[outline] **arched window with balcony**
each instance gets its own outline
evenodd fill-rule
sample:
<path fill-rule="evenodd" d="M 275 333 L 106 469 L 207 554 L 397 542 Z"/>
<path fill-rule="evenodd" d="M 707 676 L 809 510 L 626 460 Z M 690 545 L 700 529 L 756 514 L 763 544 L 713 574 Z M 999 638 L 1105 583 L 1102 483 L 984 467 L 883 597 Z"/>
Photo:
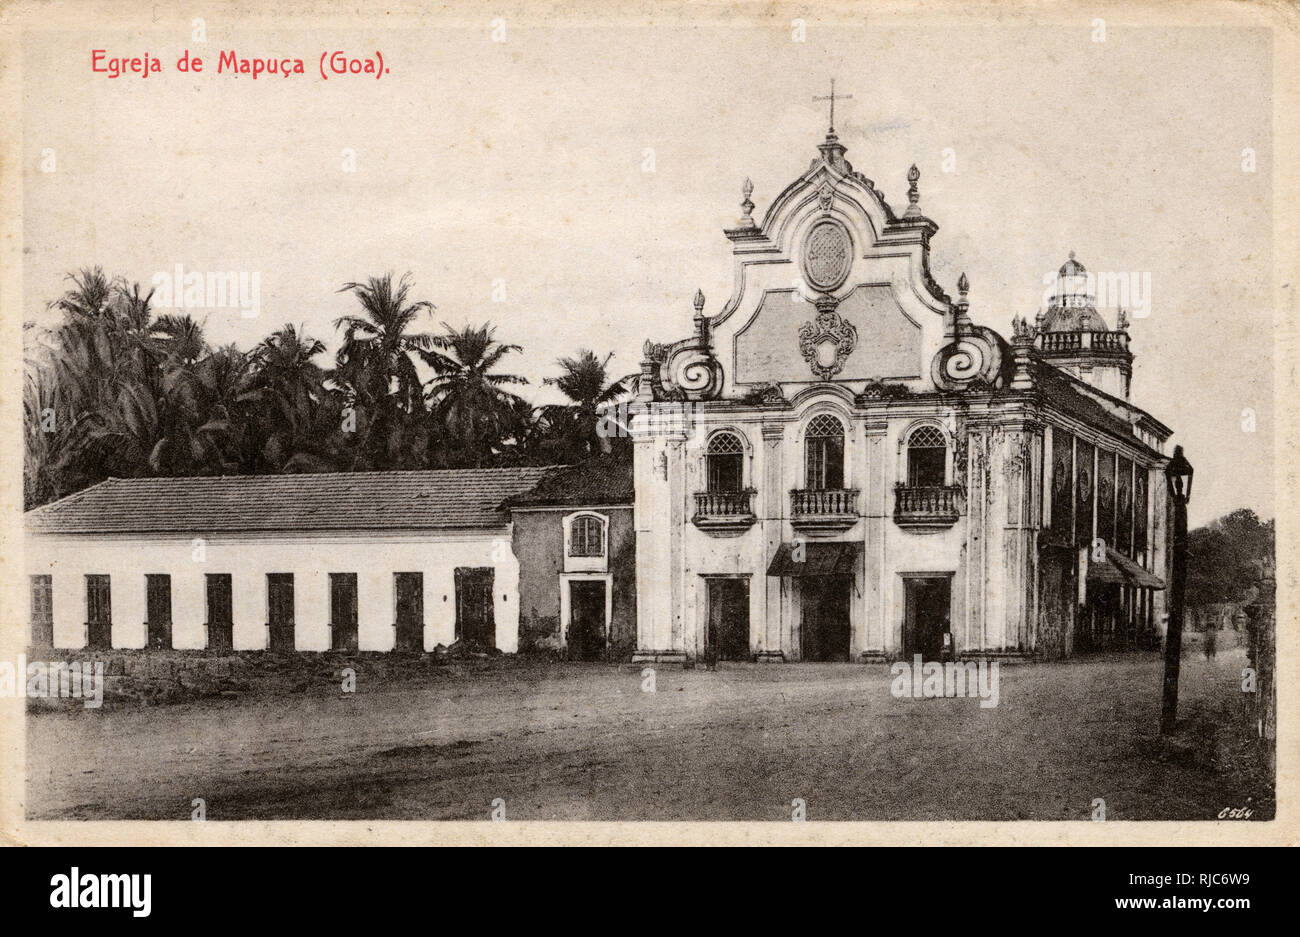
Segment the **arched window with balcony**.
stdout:
<path fill-rule="evenodd" d="M 900 439 L 900 463 L 906 479 L 896 484 L 894 521 L 900 526 L 920 530 L 934 530 L 949 527 L 956 522 L 963 509 L 961 487 L 949 482 L 949 441 L 942 429 L 932 424 L 922 424 L 908 430 Z"/>
<path fill-rule="evenodd" d="M 912 488 L 945 486 L 946 481 L 947 441 L 942 431 L 933 425 L 923 425 L 910 432 L 907 444 L 907 485 Z"/>
<path fill-rule="evenodd" d="M 805 435 L 806 487 L 810 490 L 844 489 L 844 478 L 845 429 L 840 420 L 829 414 L 820 414 L 810 421 Z"/>
<path fill-rule="evenodd" d="M 737 492 L 742 490 L 744 473 L 744 445 L 735 433 L 725 431 L 714 434 L 708 441 L 705 459 L 706 463 L 707 491 L 716 493 L 721 492 Z"/>

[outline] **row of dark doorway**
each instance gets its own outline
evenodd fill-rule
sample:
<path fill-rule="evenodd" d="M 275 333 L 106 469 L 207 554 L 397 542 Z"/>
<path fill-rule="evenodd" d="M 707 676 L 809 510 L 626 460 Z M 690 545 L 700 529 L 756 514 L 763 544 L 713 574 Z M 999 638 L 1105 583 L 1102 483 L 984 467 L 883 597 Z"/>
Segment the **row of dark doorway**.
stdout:
<path fill-rule="evenodd" d="M 850 656 L 852 576 L 810 576 L 800 578 L 801 628 L 801 660 L 817 662 L 849 661 Z M 707 626 L 705 632 L 705 658 L 729 661 L 750 661 L 749 579 L 745 577 L 707 577 Z M 944 632 L 948 630 L 951 593 L 950 577 L 905 577 L 905 601 L 903 631 L 903 654 L 907 658 L 920 653 L 924 659 L 938 659 L 944 650 Z"/>
<path fill-rule="evenodd" d="M 493 601 L 494 571 L 491 567 L 455 569 L 455 639 L 486 646 L 495 645 Z M 423 651 L 423 574 L 418 572 L 395 572 L 396 649 L 406 651 Z M 331 649 L 355 652 L 358 648 L 358 590 L 356 573 L 330 573 L 329 578 Z M 269 641 L 270 650 L 291 651 L 295 649 L 295 613 L 294 576 L 290 573 L 267 573 Z M 232 575 L 210 574 L 205 576 L 208 640 L 208 649 L 222 651 L 233 649 L 233 618 Z M 169 649 L 172 645 L 172 615 L 171 576 L 164 574 L 147 574 L 146 579 L 146 615 L 147 647 Z M 111 649 L 111 583 L 109 575 L 86 575 L 86 598 L 89 648 Z M 52 582 L 49 574 L 32 578 L 33 633 L 39 643 L 53 644 Z"/>
<path fill-rule="evenodd" d="M 487 647 L 495 646 L 495 626 L 493 601 L 494 571 L 492 567 L 459 567 L 454 570 L 455 615 L 454 640 Z M 394 574 L 396 651 L 419 652 L 424 649 L 424 580 L 421 572 L 398 572 Z M 330 604 L 331 648 L 335 650 L 354 651 L 358 649 L 358 596 L 357 573 L 330 573 Z M 294 649 L 293 574 L 268 574 L 268 598 L 271 650 L 290 650 Z"/>

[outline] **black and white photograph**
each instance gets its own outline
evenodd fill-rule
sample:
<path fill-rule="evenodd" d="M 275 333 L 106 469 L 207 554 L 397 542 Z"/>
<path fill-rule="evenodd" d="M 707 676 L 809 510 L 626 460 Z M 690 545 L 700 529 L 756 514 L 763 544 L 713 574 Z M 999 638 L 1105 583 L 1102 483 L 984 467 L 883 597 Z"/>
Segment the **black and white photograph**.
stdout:
<path fill-rule="evenodd" d="M 1296 843 L 1294 714 L 1293 473 L 1297 21 L 1295 4 L 682 4 L 324 5 L 23 3 L 4 4 L 3 412 L 3 835 L 12 844 L 528 842 Z"/>

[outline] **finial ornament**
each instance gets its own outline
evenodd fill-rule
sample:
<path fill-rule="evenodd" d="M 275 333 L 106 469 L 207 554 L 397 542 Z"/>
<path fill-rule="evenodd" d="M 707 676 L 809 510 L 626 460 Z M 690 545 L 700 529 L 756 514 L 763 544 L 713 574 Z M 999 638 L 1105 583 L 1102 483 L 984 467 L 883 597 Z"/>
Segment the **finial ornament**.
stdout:
<path fill-rule="evenodd" d="M 705 297 L 701 290 L 697 289 L 693 299 L 693 305 L 695 310 L 696 316 L 702 315 L 702 310 L 705 304 Z"/>
<path fill-rule="evenodd" d="M 742 201 L 741 205 L 743 213 L 741 223 L 747 226 L 753 224 L 752 213 L 755 206 L 751 199 L 753 188 L 753 183 L 747 176 L 742 186 Z"/>
<path fill-rule="evenodd" d="M 910 168 L 907 174 L 909 185 L 908 196 L 909 206 L 905 213 L 905 217 L 917 217 L 921 216 L 921 211 L 919 207 L 919 191 L 918 182 L 920 175 L 919 169 L 914 163 Z"/>
<path fill-rule="evenodd" d="M 959 277 L 958 284 L 959 298 L 953 305 L 953 317 L 950 328 L 950 337 L 969 334 L 971 326 L 969 315 L 969 304 L 967 296 L 969 285 L 967 275 L 963 272 Z"/>

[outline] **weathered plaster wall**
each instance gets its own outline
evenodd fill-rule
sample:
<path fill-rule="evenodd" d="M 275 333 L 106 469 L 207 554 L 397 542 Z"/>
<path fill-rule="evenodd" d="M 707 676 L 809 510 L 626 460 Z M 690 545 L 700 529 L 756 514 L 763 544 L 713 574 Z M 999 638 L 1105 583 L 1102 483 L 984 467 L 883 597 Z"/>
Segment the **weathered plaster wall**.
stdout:
<path fill-rule="evenodd" d="M 565 568 L 563 518 L 577 510 L 571 506 L 556 509 L 516 511 L 513 515 L 513 545 L 515 555 L 519 557 L 520 630 L 518 644 L 521 651 L 562 650 L 563 630 L 561 626 L 563 575 Z M 611 575 L 612 590 L 610 630 L 610 656 L 620 659 L 630 657 L 636 645 L 636 542 L 631 509 L 602 507 L 590 510 L 608 519 L 608 561 L 597 572 L 607 572 Z"/>
<path fill-rule="evenodd" d="M 424 649 L 455 641 L 455 567 L 494 567 L 494 610 L 497 648 L 514 653 L 518 638 L 518 565 L 512 550 L 509 528 L 494 531 L 275 535 L 228 535 L 203 539 L 201 554 L 191 536 L 29 536 L 26 541 L 26 572 L 52 574 L 55 647 L 77 648 L 86 646 L 86 574 L 110 574 L 113 647 L 138 648 L 146 646 L 145 574 L 171 575 L 173 646 L 179 649 L 202 649 L 207 643 L 205 573 L 231 573 L 235 650 L 260 649 L 267 647 L 267 573 L 294 573 L 295 647 L 300 650 L 329 649 L 329 572 L 358 572 L 358 637 L 360 650 L 387 651 L 395 646 L 395 572 L 423 572 Z"/>

